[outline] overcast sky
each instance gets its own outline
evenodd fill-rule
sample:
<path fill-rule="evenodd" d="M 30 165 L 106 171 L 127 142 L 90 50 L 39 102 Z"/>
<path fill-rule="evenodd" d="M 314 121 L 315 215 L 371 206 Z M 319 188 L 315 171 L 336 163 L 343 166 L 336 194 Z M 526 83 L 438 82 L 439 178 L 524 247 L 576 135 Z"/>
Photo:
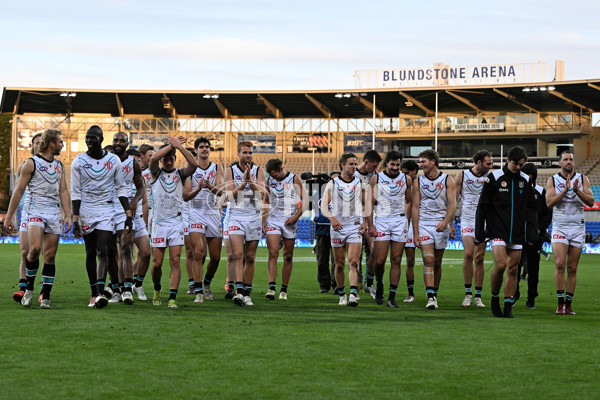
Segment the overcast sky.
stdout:
<path fill-rule="evenodd" d="M 555 1 L 384 1 L 296 1 L 129 1 L 125 0 L 47 1 L 13 1 L 3 4 L 0 16 L 0 85 L 56 88 L 200 90 L 205 89 L 221 90 L 350 89 L 354 87 L 354 70 L 432 66 L 436 61 L 451 65 L 467 65 L 548 62 L 553 66 L 556 59 L 565 60 L 565 76 L 567 80 L 600 78 L 600 30 L 597 26 L 600 2 L 588 0 L 573 2 Z"/>

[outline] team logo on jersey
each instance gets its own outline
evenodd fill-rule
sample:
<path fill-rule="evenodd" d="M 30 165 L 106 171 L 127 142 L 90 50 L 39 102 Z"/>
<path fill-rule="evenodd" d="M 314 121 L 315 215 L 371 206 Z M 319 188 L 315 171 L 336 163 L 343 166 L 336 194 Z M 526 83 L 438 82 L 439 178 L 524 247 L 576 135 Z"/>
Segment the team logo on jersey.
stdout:
<path fill-rule="evenodd" d="M 521 181 L 519 183 L 519 188 L 523 188 L 524 187 L 524 183 L 525 182 Z"/>
<path fill-rule="evenodd" d="M 429 185 L 425 184 L 421 186 L 425 189 L 428 189 L 429 187 Z"/>
<path fill-rule="evenodd" d="M 59 165 L 55 165 L 54 169 L 56 173 L 61 173 L 62 171 L 61 167 Z"/>
<path fill-rule="evenodd" d="M 502 181 L 501 184 L 501 185 L 504 189 L 507 185 L 507 182 L 506 181 Z"/>
<path fill-rule="evenodd" d="M 439 190 L 443 190 L 444 188 L 444 184 L 443 182 L 439 182 L 436 184 L 436 188 Z"/>
<path fill-rule="evenodd" d="M 86 164 L 88 163 L 84 164 L 83 163 L 82 168 L 87 169 L 93 168 L 92 167 L 92 165 L 90 164 Z"/>
<path fill-rule="evenodd" d="M 163 237 L 159 237 L 161 238 L 152 238 L 152 243 L 154 244 L 158 244 L 165 243 L 165 238 Z"/>
<path fill-rule="evenodd" d="M 41 166 L 39 169 L 40 171 L 45 172 L 48 170 L 46 166 Z"/>
<path fill-rule="evenodd" d="M 277 186 L 278 185 L 274 183 L 270 185 L 272 188 L 276 188 Z"/>
<path fill-rule="evenodd" d="M 103 166 L 106 170 L 110 171 L 113 167 L 113 163 L 110 161 L 106 161 Z"/>
<path fill-rule="evenodd" d="M 128 174 L 134 169 L 131 166 L 127 165 L 126 164 L 123 168 L 123 172 L 126 174 Z"/>
<path fill-rule="evenodd" d="M 556 188 L 560 191 L 561 191 L 565 188 L 565 184 L 561 183 L 560 183 L 556 185 Z"/>
<path fill-rule="evenodd" d="M 473 184 L 474 182 L 474 181 L 469 179 L 469 180 L 466 181 L 467 184 Z"/>

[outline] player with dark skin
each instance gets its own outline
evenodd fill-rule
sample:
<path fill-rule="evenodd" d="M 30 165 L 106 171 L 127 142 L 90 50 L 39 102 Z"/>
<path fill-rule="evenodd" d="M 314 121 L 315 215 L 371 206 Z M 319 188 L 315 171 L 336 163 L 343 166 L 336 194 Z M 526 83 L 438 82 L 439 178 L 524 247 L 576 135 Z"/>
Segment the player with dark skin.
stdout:
<path fill-rule="evenodd" d="M 89 234 L 83 235 L 79 222 L 79 217 L 81 200 L 72 200 L 73 218 L 73 232 L 76 238 L 82 238 L 83 236 L 86 248 L 86 267 L 90 282 L 94 282 L 98 280 L 105 280 L 108 268 L 112 267 L 110 273 L 112 279 L 118 280 L 118 273 L 116 261 L 111 263 L 110 259 L 116 259 L 116 243 L 115 236 L 112 231 L 102 230 L 96 229 Z M 106 154 L 102 147 L 103 137 L 103 131 L 97 126 L 92 126 L 86 133 L 85 141 L 88 148 L 87 155 L 92 158 L 98 160 L 103 158 Z M 119 197 L 120 202 L 127 215 L 125 226 L 128 232 L 131 232 L 133 228 L 133 220 L 127 197 Z M 96 307 L 101 307 L 107 304 L 102 300 Z M 102 292 L 97 294 L 101 296 Z M 95 276 L 91 275 L 95 272 Z"/>

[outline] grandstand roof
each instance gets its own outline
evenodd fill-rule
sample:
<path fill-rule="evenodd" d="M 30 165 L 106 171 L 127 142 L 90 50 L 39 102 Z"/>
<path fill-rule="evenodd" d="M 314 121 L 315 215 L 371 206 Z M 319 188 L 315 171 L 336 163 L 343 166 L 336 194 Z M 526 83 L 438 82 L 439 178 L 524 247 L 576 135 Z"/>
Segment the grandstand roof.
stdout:
<path fill-rule="evenodd" d="M 0 112 L 22 114 L 102 114 L 114 116 L 151 115 L 156 117 L 243 118 L 351 118 L 370 118 L 373 114 L 373 95 L 376 95 L 376 109 L 378 117 L 419 116 L 432 116 L 435 112 L 435 93 L 438 93 L 438 115 L 464 115 L 506 113 L 585 113 L 600 112 L 600 79 L 588 80 L 521 84 L 388 89 L 352 90 L 280 91 L 183 91 L 103 90 L 66 88 L 30 88 L 4 87 Z M 538 90 L 553 86 L 556 90 Z M 539 88 L 525 92 L 525 88 Z"/>

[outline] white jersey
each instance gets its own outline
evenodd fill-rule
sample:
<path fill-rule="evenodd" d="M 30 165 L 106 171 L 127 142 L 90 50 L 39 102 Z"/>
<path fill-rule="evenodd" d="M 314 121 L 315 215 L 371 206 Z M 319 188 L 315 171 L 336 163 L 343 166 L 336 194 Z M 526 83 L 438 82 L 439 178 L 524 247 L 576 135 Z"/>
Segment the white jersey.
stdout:
<path fill-rule="evenodd" d="M 267 185 L 270 191 L 270 217 L 279 218 L 289 218 L 296 214 L 299 200 L 294 183 L 294 180 L 296 175 L 288 171 L 286 177 L 280 181 L 269 176 L 267 180 Z"/>
<path fill-rule="evenodd" d="M 553 227 L 581 227 L 584 223 L 584 202 L 573 192 L 573 187 L 575 180 L 578 180 L 579 189 L 582 190 L 583 176 L 579 173 L 575 173 L 571 180 L 571 187 L 563 198 L 555 206 L 553 212 L 553 217 L 552 221 Z M 552 177 L 555 190 L 557 194 L 564 190 L 566 184 L 566 180 L 559 172 Z"/>
<path fill-rule="evenodd" d="M 76 156 L 71 166 L 71 196 L 72 200 L 80 200 L 82 203 L 104 205 L 113 202 L 115 189 L 118 197 L 129 197 L 130 188 L 124 184 L 121 163 L 118 156 L 109 152 L 105 152 L 104 156 L 100 159 L 91 158 L 87 153 L 82 153 Z"/>
<path fill-rule="evenodd" d="M 375 207 L 375 215 L 378 220 L 398 219 L 405 216 L 407 178 L 405 174 L 400 172 L 397 177 L 392 178 L 384 171 L 378 173 L 376 192 L 377 200 Z"/>
<path fill-rule="evenodd" d="M 248 182 L 242 191 L 238 192 L 237 197 L 230 202 L 230 219 L 253 220 L 261 217 L 261 202 L 256 197 L 254 191 L 250 188 L 250 184 Z M 243 183 L 243 175 L 244 173 L 240 168 L 238 163 L 231 166 L 234 187 L 236 187 Z M 251 165 L 250 173 L 255 182 L 257 182 L 259 167 L 256 163 Z"/>
<path fill-rule="evenodd" d="M 447 182 L 447 174 L 441 172 L 435 180 L 431 180 L 424 174 L 420 175 L 417 181 L 419 186 L 420 198 L 419 221 L 440 221 L 444 219 L 446 215 L 448 205 Z"/>
<path fill-rule="evenodd" d="M 328 183 L 327 189 L 331 195 L 330 207 L 332 215 L 343 225 L 359 224 L 362 216 L 362 200 L 361 196 L 362 186 L 361 180 L 355 177 L 349 182 L 344 181 L 340 175 Z"/>
<path fill-rule="evenodd" d="M 54 157 L 50 162 L 37 154 L 31 158 L 35 165 L 34 171 L 27 186 L 29 193 L 29 199 L 30 207 L 35 209 L 44 208 L 58 208 L 60 205 L 60 184 L 64 168 L 63 164 Z"/>
<path fill-rule="evenodd" d="M 357 169 L 356 168 L 354 175 L 356 178 L 360 179 L 361 183 L 363 184 L 363 188 L 366 190 L 370 183 L 371 178 L 377 174 L 377 171 L 368 172 L 364 174 Z"/>
<path fill-rule="evenodd" d="M 212 191 L 205 187 L 200 190 L 200 192 L 192 199 L 191 204 L 192 208 L 199 210 L 207 214 L 219 214 L 220 210 L 218 209 L 217 198 Z M 205 170 L 200 167 L 197 167 L 193 175 L 190 177 L 192 185 L 192 190 L 196 190 L 203 179 L 207 181 L 215 187 L 217 178 L 217 164 L 211 162 Z"/>
<path fill-rule="evenodd" d="M 123 182 L 127 189 L 127 197 L 130 202 L 135 193 L 135 186 L 133 181 L 134 175 L 134 161 L 135 163 L 134 157 L 128 156 L 125 160 L 121 161 L 121 167 L 123 175 Z M 115 191 L 115 196 L 113 201 L 116 207 L 120 203 Z M 123 208 L 119 206 L 121 210 L 116 209 L 121 212 Z"/>
<path fill-rule="evenodd" d="M 183 183 L 179 169 L 168 172 L 161 168 L 155 180 L 151 182 L 152 188 L 152 197 L 153 223 L 158 224 L 172 224 L 181 223 L 184 204 L 183 197 Z"/>
<path fill-rule="evenodd" d="M 148 205 L 151 209 L 152 191 L 152 187 L 151 183 L 152 177 L 149 167 L 148 167 L 142 171 L 142 175 L 144 179 L 145 183 L 147 200 Z"/>
<path fill-rule="evenodd" d="M 486 181 L 489 172 L 479 176 L 475 175 L 471 168 L 463 171 L 461 192 L 460 192 L 462 203 L 461 214 L 461 218 L 475 219 L 476 212 L 484 182 Z"/>

